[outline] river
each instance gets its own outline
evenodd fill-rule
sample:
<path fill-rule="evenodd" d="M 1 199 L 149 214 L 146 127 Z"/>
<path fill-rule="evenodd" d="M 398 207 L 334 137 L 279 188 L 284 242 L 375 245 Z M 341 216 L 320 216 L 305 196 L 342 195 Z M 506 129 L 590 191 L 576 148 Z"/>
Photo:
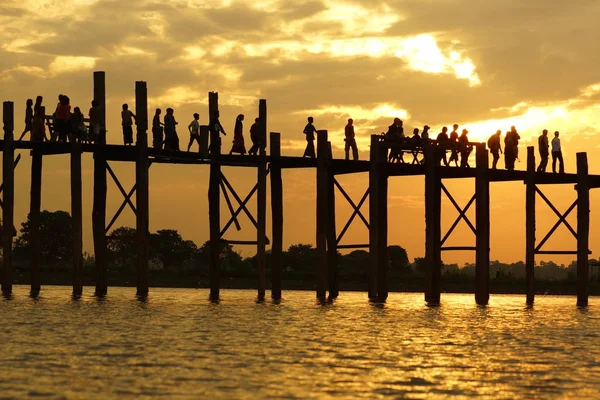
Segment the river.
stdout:
<path fill-rule="evenodd" d="M 349 398 L 462 398 L 483 396 L 490 399 L 541 398 L 600 398 L 600 299 L 591 298 L 589 308 L 576 308 L 574 297 L 537 296 L 534 308 L 526 308 L 524 295 L 492 295 L 489 307 L 477 307 L 472 295 L 443 294 L 441 307 L 426 307 L 421 294 L 391 293 L 386 305 L 368 303 L 365 293 L 342 293 L 334 304 L 317 305 L 313 292 L 285 292 L 282 303 L 256 303 L 254 290 L 223 290 L 220 304 L 209 303 L 207 290 L 179 289 L 153 289 L 146 303 L 135 299 L 133 288 L 109 288 L 109 297 L 100 301 L 90 295 L 94 289 L 85 287 L 85 296 L 79 301 L 71 300 L 69 287 L 45 287 L 37 301 L 28 297 L 28 287 L 16 286 L 12 300 L 0 298 L 0 398 L 40 397 L 45 399 L 170 398 L 174 399 Z"/>

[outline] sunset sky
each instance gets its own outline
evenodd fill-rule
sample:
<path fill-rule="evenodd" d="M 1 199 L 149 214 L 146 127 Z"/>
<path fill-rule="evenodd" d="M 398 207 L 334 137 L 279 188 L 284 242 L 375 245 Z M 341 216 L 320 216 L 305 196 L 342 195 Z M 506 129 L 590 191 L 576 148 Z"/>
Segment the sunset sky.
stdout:
<path fill-rule="evenodd" d="M 598 123 L 600 119 L 600 28 L 597 23 L 600 7 L 599 1 L 530 0 L 346 1 L 308 1 L 116 0 L 3 0 L 0 4 L 0 98 L 16 102 L 16 137 L 22 132 L 25 100 L 42 94 L 51 112 L 59 92 L 69 95 L 72 104 L 87 113 L 92 96 L 92 71 L 106 70 L 108 142 L 121 144 L 120 106 L 127 101 L 134 110 L 134 81 L 145 80 L 148 84 L 150 115 L 155 107 L 174 107 L 182 146 L 187 144 L 186 127 L 195 111 L 200 113 L 201 123 L 207 123 L 207 91 L 219 91 L 221 121 L 230 135 L 224 138 L 224 152 L 229 150 L 236 114 L 246 114 L 245 134 L 258 111 L 258 99 L 265 98 L 268 104 L 268 130 L 282 133 L 283 155 L 302 155 L 305 143 L 302 131 L 308 115 L 313 115 L 317 129 L 328 129 L 336 157 L 343 157 L 343 129 L 347 118 L 354 117 L 360 156 L 367 159 L 369 136 L 385 130 L 395 116 L 403 119 L 407 130 L 429 124 L 436 135 L 444 125 L 458 124 L 469 129 L 471 140 L 484 140 L 497 129 L 505 131 L 515 124 L 523 139 L 517 169 L 525 169 L 525 146 L 533 144 L 542 129 L 560 130 L 567 173 L 575 171 L 575 152 L 587 151 L 591 173 L 600 174 Z M 173 228 L 200 245 L 208 238 L 207 198 L 208 166 L 153 165 L 150 171 L 150 229 Z M 525 249 L 525 191 L 522 183 L 493 183 L 491 189 L 491 260 L 523 261 Z M 389 242 L 405 246 L 411 259 L 424 255 L 424 177 L 390 177 L 389 210 Z M 315 242 L 315 170 L 284 171 L 284 245 Z M 44 157 L 42 208 L 70 210 L 68 156 Z M 26 153 L 16 172 L 16 222 L 25 220 L 29 207 L 30 159 Z M 92 159 L 84 155 L 84 248 L 91 253 Z M 600 192 L 591 191 L 591 249 L 596 259 L 600 251 Z M 223 170 L 243 198 L 255 181 L 255 170 L 227 168 Z M 576 199 L 572 184 L 543 189 L 562 212 Z M 368 185 L 367 173 L 338 178 L 357 202 Z M 538 196 L 537 236 L 540 241 L 557 218 Z M 463 206 L 473 194 L 474 180 L 460 180 L 445 183 Z M 544 249 L 575 250 L 575 241 L 563 226 Z M 368 243 L 368 233 L 357 218 L 344 243 Z M 462 223 L 447 245 L 473 245 L 476 239 Z M 128 190 L 134 179 L 134 164 L 113 164 Z M 109 179 L 108 222 L 123 199 Z M 474 262 L 474 253 L 443 253 L 444 262 Z M 458 215 L 447 200 L 443 207 L 443 234 Z M 241 219 L 244 231 L 227 235 L 231 239 L 254 239 L 249 220 Z M 338 195 L 338 231 L 352 212 Z M 133 213 L 127 210 L 115 226 L 135 225 Z M 559 262 L 570 262 L 573 256 L 554 258 Z M 223 201 L 223 224 L 228 219 Z M 568 220 L 576 227 L 575 212 Z"/>

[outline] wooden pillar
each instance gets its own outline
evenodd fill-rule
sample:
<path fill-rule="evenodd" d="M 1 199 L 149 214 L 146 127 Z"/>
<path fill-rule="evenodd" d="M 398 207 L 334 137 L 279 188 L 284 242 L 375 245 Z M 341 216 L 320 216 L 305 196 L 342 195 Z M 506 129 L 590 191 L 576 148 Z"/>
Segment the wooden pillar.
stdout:
<path fill-rule="evenodd" d="M 97 143 L 102 144 L 106 144 L 106 106 L 105 83 L 105 71 L 95 71 L 93 75 L 94 87 L 94 100 L 98 101 L 100 118 L 101 123 L 100 136 L 97 141 Z"/>
<path fill-rule="evenodd" d="M 337 298 L 339 294 L 338 277 L 337 241 L 336 222 L 335 186 L 334 183 L 335 176 L 329 167 L 330 163 L 333 158 L 332 153 L 331 143 L 327 142 L 327 154 L 328 170 L 327 193 L 328 213 L 327 228 L 328 276 L 329 299 L 333 299 Z"/>
<path fill-rule="evenodd" d="M 270 132 L 270 153 L 271 157 L 270 168 L 271 197 L 272 227 L 272 250 L 270 267 L 271 271 L 271 297 L 276 300 L 281 299 L 281 270 L 283 246 L 283 195 L 282 180 L 280 158 L 281 154 L 280 149 L 280 133 Z"/>
<path fill-rule="evenodd" d="M 13 273 L 13 262 L 12 255 L 14 220 L 14 148 L 13 144 L 14 136 L 14 102 L 3 102 L 3 109 L 4 146 L 3 151 L 3 183 L 4 187 L 3 198 L 3 233 L 3 268 L 1 290 L 4 295 L 12 295 Z"/>
<path fill-rule="evenodd" d="M 370 194 L 369 195 L 369 222 L 370 226 L 369 233 L 369 247 L 370 261 L 368 267 L 368 298 L 374 301 L 377 297 L 377 270 L 379 255 L 379 231 L 378 227 L 379 223 L 379 210 L 378 206 L 379 202 L 379 173 L 380 175 L 378 159 L 380 153 L 379 149 L 380 143 L 378 135 L 371 135 L 370 156 L 369 183 Z"/>
<path fill-rule="evenodd" d="M 259 150 L 259 161 L 257 171 L 257 264 L 258 286 L 258 301 L 264 300 L 266 291 L 266 279 L 265 275 L 266 263 L 266 182 L 267 176 L 266 149 L 262 145 Z M 261 138 L 261 143 L 266 143 L 267 115 L 267 109 L 266 100 L 262 99 L 259 102 L 259 126 Z"/>
<path fill-rule="evenodd" d="M 214 120 L 215 116 L 218 111 L 218 93 L 213 92 L 209 92 L 209 114 L 211 117 L 211 122 L 209 126 L 211 139 L 211 158 L 208 197 L 209 202 L 210 260 L 209 264 L 210 282 L 210 298 L 218 301 L 220 289 L 220 221 L 220 187 L 219 187 L 221 168 L 220 163 L 220 151 L 221 147 L 219 133 L 215 129 Z"/>
<path fill-rule="evenodd" d="M 36 143 L 33 145 L 32 156 L 31 179 L 31 194 L 29 218 L 30 223 L 31 267 L 31 296 L 37 296 L 41 288 L 40 269 L 40 257 L 41 253 L 40 244 L 40 225 L 41 203 L 42 169 L 42 158 L 41 143 Z M 41 115 L 44 115 L 44 107 L 42 107 Z"/>
<path fill-rule="evenodd" d="M 387 202 L 388 192 L 388 180 L 386 164 L 387 164 L 387 149 L 380 142 L 377 149 L 378 181 L 377 189 L 378 191 L 378 201 L 377 205 L 378 215 L 378 221 L 377 225 L 378 233 L 378 254 L 377 277 L 377 298 L 379 302 L 385 302 L 388 296 L 388 273 L 389 267 L 388 244 L 388 206 Z"/>
<path fill-rule="evenodd" d="M 440 303 L 441 283 L 441 178 L 439 169 L 435 164 L 434 149 L 431 143 L 425 143 L 425 219 L 426 224 L 425 257 L 426 261 L 425 282 L 425 301 L 429 304 L 435 305 Z"/>
<path fill-rule="evenodd" d="M 82 223 L 82 167 L 81 163 L 82 153 L 82 144 L 78 142 L 71 142 L 70 168 L 71 178 L 71 214 L 73 230 L 73 248 L 72 261 L 73 297 L 79 297 L 82 295 L 83 287 L 83 254 Z"/>
<path fill-rule="evenodd" d="M 149 290 L 148 273 L 149 251 L 148 245 L 149 233 L 149 196 L 148 141 L 147 135 L 148 123 L 147 90 L 147 84 L 143 81 L 135 82 L 137 139 L 136 144 L 137 149 L 136 170 L 136 205 L 137 261 L 137 295 L 142 297 L 147 296 Z"/>
<path fill-rule="evenodd" d="M 106 223 L 106 201 L 107 191 L 106 168 L 106 159 L 103 147 L 97 145 L 94 151 L 94 178 L 92 222 L 96 272 L 96 281 L 95 296 L 105 296 L 107 293 L 107 260 L 106 237 L 105 231 Z M 98 102 L 101 119 L 101 132 L 99 140 L 97 144 L 105 144 L 105 139 L 106 115 L 105 108 L 106 103 L 105 98 L 105 73 L 97 70 L 94 74 L 94 99 Z"/>
<path fill-rule="evenodd" d="M 589 253 L 589 224 L 590 204 L 589 193 L 588 172 L 587 153 L 577 153 L 577 194 L 578 198 L 577 207 L 577 306 L 588 306 L 589 267 L 588 259 Z"/>
<path fill-rule="evenodd" d="M 526 303 L 531 306 L 534 302 L 535 295 L 534 286 L 535 249 L 536 211 L 535 213 L 536 193 L 536 183 L 535 178 L 536 170 L 534 148 L 531 146 L 527 148 L 527 163 L 526 186 L 526 258 L 525 262 L 526 270 Z"/>
<path fill-rule="evenodd" d="M 478 305 L 487 305 L 489 301 L 489 274 L 490 252 L 490 208 L 489 185 L 488 170 L 489 160 L 488 151 L 483 143 L 479 143 L 476 146 L 476 231 L 476 269 L 475 274 L 476 281 L 475 300 Z"/>
<path fill-rule="evenodd" d="M 317 298 L 325 301 L 326 293 L 327 261 L 328 261 L 327 250 L 327 226 L 328 214 L 327 183 L 328 179 L 327 162 L 327 138 L 328 134 L 327 130 L 319 130 L 317 133 L 317 169 L 316 173 L 317 187 L 316 237 L 317 255 L 317 265 L 316 278 Z"/>
<path fill-rule="evenodd" d="M 260 141 L 260 148 L 266 151 L 267 141 L 267 104 L 265 99 L 259 99 L 259 120 L 261 136 Z"/>

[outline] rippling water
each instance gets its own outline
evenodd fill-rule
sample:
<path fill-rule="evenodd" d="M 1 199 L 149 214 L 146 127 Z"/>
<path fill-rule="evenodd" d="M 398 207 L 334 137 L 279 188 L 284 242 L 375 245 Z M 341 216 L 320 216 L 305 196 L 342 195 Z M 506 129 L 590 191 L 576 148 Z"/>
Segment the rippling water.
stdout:
<path fill-rule="evenodd" d="M 100 301 L 90 296 L 71 302 L 69 287 L 46 287 L 37 301 L 27 297 L 28 288 L 20 286 L 12 300 L 0 299 L 0 398 L 36 396 L 44 398 L 228 398 L 429 398 L 484 396 L 488 398 L 600 398 L 600 301 L 592 299 L 588 309 L 577 309 L 574 297 L 537 297 L 535 307 L 526 309 L 524 296 L 493 296 L 487 309 L 476 306 L 472 295 L 443 295 L 443 305 L 434 309 L 424 305 L 421 294 L 391 294 L 386 305 L 368 304 L 365 293 L 343 293 L 335 305 L 317 306 L 312 292 L 285 292 L 282 304 L 256 304 L 254 291 L 224 290 L 220 304 L 209 304 L 207 290 L 153 289 L 147 303 L 136 300 L 132 288 L 111 288 L 107 299 Z"/>

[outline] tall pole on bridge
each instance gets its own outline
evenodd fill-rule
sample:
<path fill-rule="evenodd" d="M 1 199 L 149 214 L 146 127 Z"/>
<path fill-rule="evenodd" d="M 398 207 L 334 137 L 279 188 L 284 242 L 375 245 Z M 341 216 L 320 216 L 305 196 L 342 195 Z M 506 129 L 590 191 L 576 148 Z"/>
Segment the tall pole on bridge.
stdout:
<path fill-rule="evenodd" d="M 588 168 L 587 157 L 587 153 L 577 153 L 577 193 L 578 197 L 577 206 L 577 306 L 588 306 L 589 264 L 588 260 L 589 254 L 589 218 L 590 210 Z"/>
<path fill-rule="evenodd" d="M 4 186 L 3 203 L 3 266 L 1 288 L 3 295 L 12 295 L 13 273 L 13 266 L 12 251 L 14 231 L 14 147 L 13 143 L 14 127 L 14 102 L 3 102 L 3 109 L 4 146 L 3 153 L 3 182 Z"/>
<path fill-rule="evenodd" d="M 536 169 L 535 162 L 534 147 L 530 146 L 527 150 L 526 192 L 526 258 L 525 262 L 526 270 L 526 303 L 533 306 L 535 295 L 534 287 L 535 247 L 536 213 L 535 211 L 536 195 Z"/>
<path fill-rule="evenodd" d="M 209 230 L 210 236 L 209 240 L 210 254 L 209 270 L 210 280 L 210 300 L 218 300 L 220 292 L 220 240 L 221 236 L 220 231 L 220 190 L 219 185 L 220 181 L 221 167 L 219 163 L 221 148 L 219 132 L 215 129 L 216 115 L 218 112 L 218 93 L 213 92 L 209 92 L 209 116 L 210 120 L 209 124 L 210 136 L 210 154 L 211 158 L 208 195 L 209 205 Z"/>
<path fill-rule="evenodd" d="M 271 157 L 270 170 L 271 198 L 272 222 L 272 249 L 270 268 L 271 266 L 271 295 L 273 300 L 281 300 L 281 270 L 283 246 L 283 194 L 281 166 L 280 133 L 270 132 L 270 153 Z"/>
<path fill-rule="evenodd" d="M 107 295 L 107 259 L 106 236 L 105 230 L 106 226 L 106 205 L 107 191 L 106 160 L 102 144 L 105 144 L 106 128 L 106 109 L 105 80 L 105 72 L 97 70 L 94 74 L 94 98 L 98 103 L 101 123 L 100 134 L 94 150 L 94 178 L 92 222 L 93 230 L 96 273 L 96 280 L 95 295 L 101 297 Z"/>
<path fill-rule="evenodd" d="M 489 168 L 488 151 L 483 142 L 476 144 L 476 183 L 475 185 L 476 201 L 476 283 L 475 300 L 478 305 L 487 305 L 489 301 L 489 275 L 490 253 L 490 210 L 489 181 L 488 172 Z"/>
<path fill-rule="evenodd" d="M 435 160 L 435 149 L 431 143 L 426 142 L 424 151 L 425 161 L 425 221 L 426 225 L 425 240 L 425 260 L 426 264 L 425 277 L 425 300 L 428 304 L 435 305 L 440 303 L 441 284 L 441 187 L 441 176 Z"/>
<path fill-rule="evenodd" d="M 143 297 L 147 296 L 149 290 L 148 273 L 149 252 L 148 248 L 149 230 L 149 179 L 148 156 L 148 139 L 147 135 L 148 125 L 147 84 L 143 81 L 137 81 L 135 84 L 137 140 L 136 143 L 137 150 L 136 167 L 136 182 L 137 186 L 136 195 L 136 211 L 137 249 L 137 295 Z"/>

